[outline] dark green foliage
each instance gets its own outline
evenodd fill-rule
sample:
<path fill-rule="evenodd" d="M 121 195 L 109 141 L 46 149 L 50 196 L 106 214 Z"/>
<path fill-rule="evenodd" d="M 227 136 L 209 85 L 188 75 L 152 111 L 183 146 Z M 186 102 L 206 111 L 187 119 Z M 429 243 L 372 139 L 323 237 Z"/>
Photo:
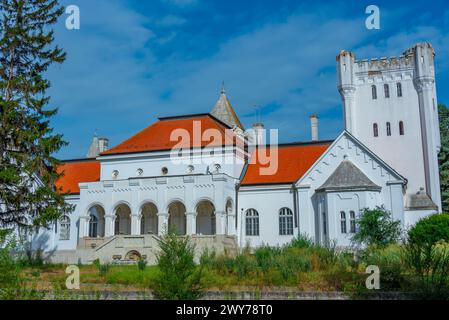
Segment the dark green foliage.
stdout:
<path fill-rule="evenodd" d="M 145 270 L 147 265 L 147 261 L 144 259 L 140 258 L 138 261 L 137 265 L 139 270 L 142 271 L 144 271 Z"/>
<path fill-rule="evenodd" d="M 441 143 L 441 149 L 439 155 L 440 174 L 440 178 L 442 198 L 442 211 L 449 212 L 449 109 L 444 105 L 438 105 L 440 125 Z"/>
<path fill-rule="evenodd" d="M 0 197 L 2 205 L 0 209 L 0 227 L 10 227 L 19 226 L 25 228 L 36 226 L 46 226 L 71 210 L 71 206 L 65 203 L 63 195 L 57 193 L 54 188 L 55 182 L 60 175 L 56 171 L 58 161 L 52 155 L 66 144 L 60 134 L 54 134 L 50 124 L 51 117 L 56 113 L 56 109 L 47 108 L 50 98 L 45 94 L 51 85 L 43 75 L 53 63 L 62 63 L 65 59 L 65 53 L 56 46 L 52 45 L 54 39 L 52 27 L 64 10 L 56 0 L 36 0 L 30 1 L 0 0 L 0 162 Z M 40 179 L 43 184 L 37 184 Z"/>
<path fill-rule="evenodd" d="M 364 210 L 361 216 L 356 222 L 358 227 L 356 234 L 352 237 L 352 241 L 358 244 L 373 245 L 384 247 L 390 244 L 396 243 L 399 241 L 401 234 L 400 221 L 393 221 L 390 213 L 380 206 L 375 209 L 364 209 Z"/>
<path fill-rule="evenodd" d="M 449 214 L 435 214 L 422 219 L 408 232 L 409 242 L 423 246 L 431 247 L 435 244 L 440 241 L 444 241 L 449 243 Z"/>
<path fill-rule="evenodd" d="M 157 256 L 158 265 L 160 272 L 153 284 L 154 290 L 153 292 L 156 298 L 167 300 L 188 300 L 197 299 L 201 297 L 203 293 L 201 281 L 202 279 L 202 267 L 197 267 L 194 261 L 194 246 L 188 237 L 178 237 L 176 233 L 169 231 L 162 239 L 158 241 L 161 252 Z"/>

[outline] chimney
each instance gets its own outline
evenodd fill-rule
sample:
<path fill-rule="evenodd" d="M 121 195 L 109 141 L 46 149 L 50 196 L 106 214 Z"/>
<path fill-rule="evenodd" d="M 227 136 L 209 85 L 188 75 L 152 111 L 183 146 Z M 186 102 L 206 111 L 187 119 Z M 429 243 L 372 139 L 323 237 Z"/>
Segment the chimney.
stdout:
<path fill-rule="evenodd" d="M 318 141 L 318 118 L 316 114 L 310 116 L 311 129 L 312 141 Z"/>
<path fill-rule="evenodd" d="M 259 145 L 263 145 L 265 142 L 264 143 L 265 137 L 265 128 L 263 124 L 264 123 L 254 123 L 252 129 L 253 127 L 253 144 L 257 146 Z"/>

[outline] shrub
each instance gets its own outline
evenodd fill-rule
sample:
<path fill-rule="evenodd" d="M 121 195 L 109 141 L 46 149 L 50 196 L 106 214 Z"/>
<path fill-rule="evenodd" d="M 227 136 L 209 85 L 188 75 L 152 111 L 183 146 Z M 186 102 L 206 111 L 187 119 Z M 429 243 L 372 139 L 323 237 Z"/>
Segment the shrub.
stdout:
<path fill-rule="evenodd" d="M 158 241 L 161 252 L 157 255 L 158 266 L 160 271 L 154 282 L 154 294 L 156 298 L 167 300 L 190 300 L 200 298 L 203 294 L 203 290 L 201 282 L 202 278 L 202 267 L 197 268 L 194 261 L 194 246 L 188 237 L 178 237 L 175 232 L 169 231 L 162 239 Z"/>
<path fill-rule="evenodd" d="M 408 231 L 409 242 L 416 244 L 419 244 L 431 247 L 435 244 L 440 241 L 444 241 L 449 242 L 449 214 L 435 214 L 419 220 L 416 225 Z"/>
<path fill-rule="evenodd" d="M 216 254 L 215 250 L 210 250 L 209 248 L 205 248 L 200 257 L 200 264 L 205 267 L 213 267 L 216 261 Z"/>
<path fill-rule="evenodd" d="M 406 252 L 405 256 L 407 264 L 412 270 L 416 277 L 415 284 L 414 282 L 417 296 L 422 299 L 449 299 L 449 246 L 446 244 L 436 244 L 429 248 L 430 247 L 426 244 L 410 242 L 406 244 Z"/>
<path fill-rule="evenodd" d="M 393 245 L 391 245 L 385 248 L 374 246 L 367 248 L 362 255 L 362 260 L 368 265 L 375 265 L 379 267 L 380 273 L 380 283 L 381 289 L 389 289 L 387 290 L 401 289 L 404 285 L 406 280 L 403 274 L 404 273 L 403 262 L 403 252 L 401 247 Z"/>
<path fill-rule="evenodd" d="M 313 240 L 308 235 L 304 234 L 299 234 L 297 237 L 292 240 L 288 246 L 298 248 L 309 248 L 313 246 L 314 244 Z"/>
<path fill-rule="evenodd" d="M 399 241 L 401 234 L 400 221 L 394 221 L 392 218 L 391 213 L 387 211 L 382 207 L 378 207 L 375 209 L 364 209 L 363 213 L 360 218 L 356 222 L 358 227 L 356 232 L 352 238 L 353 242 L 370 246 L 371 245 L 375 245 L 385 247 L 391 244 L 396 243 Z"/>
<path fill-rule="evenodd" d="M 101 264 L 99 259 L 95 259 L 93 262 L 93 263 L 96 267 L 100 276 L 103 277 L 109 272 L 110 266 L 108 263 L 102 264 Z"/>
<path fill-rule="evenodd" d="M 140 257 L 137 263 L 138 268 L 140 271 L 144 271 L 145 270 L 147 265 L 147 261 L 145 259 L 141 258 Z"/>

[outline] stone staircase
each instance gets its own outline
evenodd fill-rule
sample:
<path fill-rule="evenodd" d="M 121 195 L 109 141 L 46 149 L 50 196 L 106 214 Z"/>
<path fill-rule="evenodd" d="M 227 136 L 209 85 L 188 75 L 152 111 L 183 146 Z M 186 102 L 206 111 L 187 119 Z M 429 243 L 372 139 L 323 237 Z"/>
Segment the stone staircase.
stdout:
<path fill-rule="evenodd" d="M 76 263 L 89 264 L 98 258 L 101 263 L 106 263 L 125 264 L 137 261 L 140 258 L 145 259 L 149 265 L 155 265 L 157 262 L 157 255 L 159 251 L 159 247 L 158 243 L 159 237 L 155 235 L 119 235 L 108 238 L 100 239 L 93 239 L 87 238 L 81 240 L 77 250 L 57 251 L 51 259 L 53 263 L 76 264 Z M 196 235 L 192 235 L 191 240 L 195 246 L 195 260 L 198 261 L 201 255 L 205 250 L 214 251 L 218 254 L 222 254 L 235 255 L 238 250 L 236 237 L 223 235 L 212 235 L 208 236 Z"/>

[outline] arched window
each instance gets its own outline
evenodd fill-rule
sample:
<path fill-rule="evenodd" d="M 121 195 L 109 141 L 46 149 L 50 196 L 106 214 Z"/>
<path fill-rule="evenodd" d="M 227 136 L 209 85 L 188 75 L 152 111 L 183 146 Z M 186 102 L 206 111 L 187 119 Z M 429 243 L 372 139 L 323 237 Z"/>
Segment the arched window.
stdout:
<path fill-rule="evenodd" d="M 390 98 L 389 84 L 388 86 L 388 84 L 384 84 L 384 90 L 385 98 Z"/>
<path fill-rule="evenodd" d="M 397 85 L 397 95 L 398 97 L 402 97 L 402 84 L 398 82 Z"/>
<path fill-rule="evenodd" d="M 377 99 L 377 90 L 376 85 L 372 85 L 372 99 L 375 100 Z"/>
<path fill-rule="evenodd" d="M 246 212 L 246 235 L 249 236 L 259 236 L 259 216 L 258 212 L 254 209 L 248 209 Z"/>
<path fill-rule="evenodd" d="M 91 214 L 90 216 L 89 225 L 89 237 L 94 238 L 96 238 L 98 235 L 98 219 L 95 215 Z"/>
<path fill-rule="evenodd" d="M 279 212 L 279 234 L 282 235 L 293 235 L 293 212 L 288 208 L 282 208 Z"/>
<path fill-rule="evenodd" d="M 346 213 L 343 211 L 341 211 L 340 214 L 341 218 L 340 223 L 341 221 L 341 232 L 342 234 L 346 234 L 347 233 L 346 218 Z"/>
<path fill-rule="evenodd" d="M 356 233 L 356 218 L 355 213 L 354 211 L 350 211 L 350 233 Z"/>
<path fill-rule="evenodd" d="M 60 240 L 69 240 L 70 238 L 70 218 L 67 216 L 63 216 L 60 220 Z"/>
<path fill-rule="evenodd" d="M 374 137 L 378 137 L 378 125 L 379 124 L 375 123 L 373 125 L 373 133 Z"/>
<path fill-rule="evenodd" d="M 387 132 L 387 136 L 391 136 L 391 126 L 390 122 L 387 122 L 386 125 Z"/>
<path fill-rule="evenodd" d="M 404 135 L 404 126 L 403 121 L 400 121 L 399 124 L 399 133 L 400 135 Z"/>

